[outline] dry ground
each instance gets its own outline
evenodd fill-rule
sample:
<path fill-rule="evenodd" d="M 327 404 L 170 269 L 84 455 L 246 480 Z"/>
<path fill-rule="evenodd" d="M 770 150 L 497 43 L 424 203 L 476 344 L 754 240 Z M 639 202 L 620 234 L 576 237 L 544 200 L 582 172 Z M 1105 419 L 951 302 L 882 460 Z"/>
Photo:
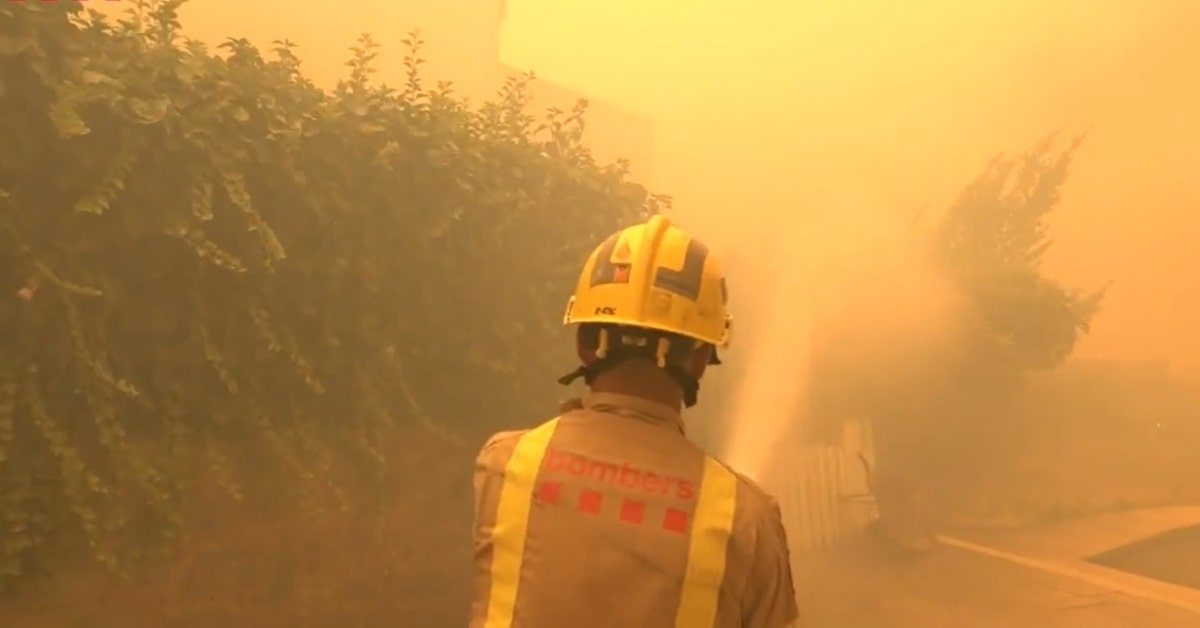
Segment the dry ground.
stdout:
<path fill-rule="evenodd" d="M 805 628 L 1195 628 L 1200 625 L 1200 616 L 1159 603 L 1132 597 L 1114 589 L 1048 573 L 944 545 L 928 556 L 907 559 L 887 558 L 865 539 L 831 551 L 809 554 L 794 561 Z"/>

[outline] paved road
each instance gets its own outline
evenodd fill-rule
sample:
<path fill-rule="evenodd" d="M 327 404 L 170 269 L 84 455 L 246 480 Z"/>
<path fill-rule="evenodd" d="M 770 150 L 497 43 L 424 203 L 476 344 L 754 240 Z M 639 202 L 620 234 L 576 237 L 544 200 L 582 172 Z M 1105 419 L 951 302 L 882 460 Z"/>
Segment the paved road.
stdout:
<path fill-rule="evenodd" d="M 931 555 L 906 559 L 887 559 L 866 539 L 833 552 L 797 557 L 795 571 L 803 618 L 802 627 L 822 628 L 1200 628 L 1200 615 L 1121 593 L 1111 588 L 1015 564 L 953 547 L 941 547 Z"/>

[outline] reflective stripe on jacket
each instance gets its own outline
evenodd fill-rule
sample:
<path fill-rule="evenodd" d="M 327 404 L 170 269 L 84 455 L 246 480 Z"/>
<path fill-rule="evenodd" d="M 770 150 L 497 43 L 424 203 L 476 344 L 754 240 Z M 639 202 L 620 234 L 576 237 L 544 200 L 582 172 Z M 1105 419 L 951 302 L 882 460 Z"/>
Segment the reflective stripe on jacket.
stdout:
<path fill-rule="evenodd" d="M 476 463 L 475 584 L 471 628 L 604 628 L 631 626 L 654 628 L 785 628 L 797 617 L 786 543 L 777 504 L 756 485 L 707 455 L 684 436 L 678 412 L 646 400 L 610 394 L 591 394 L 582 406 L 529 431 L 498 433 L 482 448 Z"/>

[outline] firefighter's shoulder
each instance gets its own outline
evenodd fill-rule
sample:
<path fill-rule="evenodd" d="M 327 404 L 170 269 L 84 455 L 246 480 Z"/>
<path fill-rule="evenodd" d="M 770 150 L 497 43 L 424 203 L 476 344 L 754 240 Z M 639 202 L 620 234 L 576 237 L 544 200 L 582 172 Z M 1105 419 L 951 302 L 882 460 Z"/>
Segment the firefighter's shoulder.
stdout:
<path fill-rule="evenodd" d="M 481 448 L 477 457 L 477 465 L 492 466 L 506 464 L 520 439 L 534 429 L 545 426 L 554 419 L 533 428 L 501 431 L 493 434 L 489 437 Z M 582 400 L 576 399 L 570 399 L 560 403 L 560 415 L 583 408 Z"/>
<path fill-rule="evenodd" d="M 772 515 L 778 508 L 778 504 L 774 497 L 755 481 L 744 474 L 739 472 L 719 458 L 709 456 L 709 458 L 725 469 L 737 479 L 738 506 L 751 518 L 756 519 Z"/>
<path fill-rule="evenodd" d="M 519 430 L 510 430 L 498 432 L 491 435 L 480 449 L 476 459 L 477 466 L 492 467 L 503 467 L 511 456 L 518 442 L 529 430 L 523 429 Z"/>

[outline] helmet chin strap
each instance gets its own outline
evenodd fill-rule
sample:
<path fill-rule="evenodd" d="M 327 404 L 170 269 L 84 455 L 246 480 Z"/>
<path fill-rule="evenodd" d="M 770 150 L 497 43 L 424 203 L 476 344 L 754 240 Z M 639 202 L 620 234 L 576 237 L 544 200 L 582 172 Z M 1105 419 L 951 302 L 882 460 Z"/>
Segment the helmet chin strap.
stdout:
<path fill-rule="evenodd" d="M 597 376 L 630 359 L 638 358 L 649 360 L 668 373 L 681 389 L 684 405 L 690 408 L 698 401 L 699 383 L 698 378 L 691 375 L 683 366 L 693 355 L 699 343 L 692 339 L 654 330 L 616 325 L 603 324 L 592 327 L 580 327 L 580 343 L 595 353 L 596 360 L 590 364 L 584 365 L 558 379 L 560 384 L 567 385 L 582 377 L 589 386 Z"/>
<path fill-rule="evenodd" d="M 627 360 L 646 356 L 634 354 L 612 357 L 606 357 L 586 366 L 582 365 L 571 372 L 561 377 L 557 381 L 563 386 L 569 385 L 581 378 L 590 386 L 596 377 L 608 370 Z M 700 384 L 696 378 L 690 376 L 679 366 L 672 363 L 662 367 L 676 382 L 680 387 L 685 408 L 691 408 L 697 403 Z"/>

